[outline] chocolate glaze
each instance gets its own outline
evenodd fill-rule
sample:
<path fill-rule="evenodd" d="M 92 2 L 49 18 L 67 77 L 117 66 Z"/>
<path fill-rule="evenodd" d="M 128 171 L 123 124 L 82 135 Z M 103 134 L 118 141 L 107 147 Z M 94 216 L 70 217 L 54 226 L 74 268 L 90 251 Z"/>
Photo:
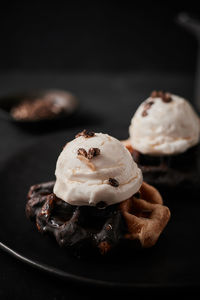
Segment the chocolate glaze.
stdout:
<path fill-rule="evenodd" d="M 90 248 L 98 250 L 101 254 L 105 254 L 109 250 L 117 245 L 123 237 L 127 230 L 126 225 L 120 210 L 118 208 L 118 204 L 107 206 L 97 205 L 96 207 L 82 206 L 77 206 L 71 205 L 56 197 L 53 193 L 54 182 L 50 182 L 32 186 L 29 191 L 28 196 L 28 201 L 26 205 L 26 213 L 27 217 L 36 222 L 36 226 L 41 233 L 50 233 L 55 237 L 59 245 L 73 251 L 73 253 L 79 253 L 81 248 L 89 249 Z"/>

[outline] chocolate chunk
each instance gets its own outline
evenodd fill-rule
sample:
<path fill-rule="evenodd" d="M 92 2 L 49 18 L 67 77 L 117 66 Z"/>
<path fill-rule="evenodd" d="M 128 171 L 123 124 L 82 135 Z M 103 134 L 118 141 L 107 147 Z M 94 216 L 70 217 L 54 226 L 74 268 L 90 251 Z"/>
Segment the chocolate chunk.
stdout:
<path fill-rule="evenodd" d="M 158 97 L 158 91 L 155 91 L 155 90 L 151 92 L 150 96 L 151 98 L 155 98 Z"/>
<path fill-rule="evenodd" d="M 145 106 L 146 107 L 149 109 L 154 103 L 154 101 L 150 101 L 146 103 Z"/>
<path fill-rule="evenodd" d="M 119 186 L 119 182 L 115 179 L 113 178 L 109 178 L 109 184 L 114 187 L 118 187 Z"/>
<path fill-rule="evenodd" d="M 148 115 L 147 111 L 145 109 L 142 113 L 143 118 L 144 117 Z"/>
<path fill-rule="evenodd" d="M 80 132 L 77 134 L 76 134 L 75 138 L 77 138 L 81 136 L 83 136 L 83 132 L 84 131 Z"/>
<path fill-rule="evenodd" d="M 98 148 L 90 148 L 88 151 L 87 157 L 89 158 L 87 159 L 91 159 L 95 156 L 101 155 L 100 154 L 100 149 Z"/>
<path fill-rule="evenodd" d="M 91 131 L 84 129 L 82 132 L 78 133 L 75 137 L 77 138 L 81 136 L 86 137 L 84 138 L 89 138 L 95 136 L 95 133 Z"/>
<path fill-rule="evenodd" d="M 154 90 L 150 95 L 151 98 L 162 98 L 164 94 L 164 92 L 162 91 L 158 91 Z"/>
<path fill-rule="evenodd" d="M 148 115 L 148 112 L 147 112 L 151 107 L 154 103 L 154 101 L 148 101 L 150 102 L 146 102 L 144 105 L 144 109 L 142 113 L 143 118 L 144 117 Z"/>
<path fill-rule="evenodd" d="M 150 95 L 151 98 L 162 98 L 164 93 L 162 92 L 164 91 L 157 91 L 156 90 L 152 91 L 152 93 Z"/>
<path fill-rule="evenodd" d="M 88 150 L 88 154 L 87 151 L 83 148 L 79 148 L 77 152 L 77 154 L 83 156 L 88 159 L 91 159 L 96 156 L 100 154 L 100 149 L 98 148 L 91 148 Z"/>
<path fill-rule="evenodd" d="M 165 93 L 163 97 L 162 96 L 162 101 L 166 103 L 168 103 L 172 101 L 171 95 L 169 93 Z"/>
<path fill-rule="evenodd" d="M 152 98 L 161 98 L 163 102 L 168 103 L 172 101 L 172 97 L 171 97 L 170 93 L 168 93 L 161 91 L 153 91 L 150 96 Z"/>
<path fill-rule="evenodd" d="M 77 154 L 83 156 L 87 158 L 87 151 L 83 148 L 79 148 L 77 152 Z"/>

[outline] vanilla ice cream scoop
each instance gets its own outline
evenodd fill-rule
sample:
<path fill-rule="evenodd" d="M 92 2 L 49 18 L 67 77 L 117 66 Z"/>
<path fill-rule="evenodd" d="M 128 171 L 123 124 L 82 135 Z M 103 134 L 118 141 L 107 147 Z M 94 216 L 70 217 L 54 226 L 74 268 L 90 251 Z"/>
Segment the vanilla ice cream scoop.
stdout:
<path fill-rule="evenodd" d="M 122 144 L 119 140 L 106 134 L 100 133 L 96 133 L 92 135 L 81 135 L 68 143 L 66 145 L 58 158 L 55 172 L 56 180 L 54 188 L 54 192 L 57 197 L 72 205 L 96 205 L 100 202 L 103 202 L 107 205 L 118 203 L 129 198 L 139 190 L 143 180 L 141 171 L 133 160 L 129 152 Z"/>
<path fill-rule="evenodd" d="M 133 117 L 129 128 L 130 138 L 130 142 L 133 148 L 144 154 L 157 155 L 169 155 L 181 153 L 185 151 L 199 142 L 200 134 L 200 121 L 198 116 L 188 101 L 176 95 L 159 92 L 153 92 L 151 96 L 140 105 Z"/>

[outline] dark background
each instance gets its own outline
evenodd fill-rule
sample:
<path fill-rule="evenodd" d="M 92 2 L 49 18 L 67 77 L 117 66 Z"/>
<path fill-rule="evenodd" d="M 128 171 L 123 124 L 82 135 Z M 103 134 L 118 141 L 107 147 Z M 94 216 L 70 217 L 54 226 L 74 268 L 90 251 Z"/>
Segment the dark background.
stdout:
<path fill-rule="evenodd" d="M 175 19 L 178 13 L 184 11 L 199 15 L 198 1 L 187 1 L 187 5 L 182 1 L 129 1 L 119 1 L 121 3 L 104 1 L 40 1 L 8 2 L 4 1 L 0 8 L 0 71 L 18 69 L 24 70 L 103 71 L 135 71 L 144 69 L 187 72 L 194 72 L 196 60 L 197 44 L 194 38 L 175 23 Z"/>
<path fill-rule="evenodd" d="M 55 87 L 69 89 L 77 95 L 82 105 L 82 111 L 94 116 L 87 119 L 87 123 L 92 129 L 101 128 L 105 131 L 121 139 L 126 138 L 128 133 L 127 129 L 134 111 L 141 100 L 145 98 L 152 89 L 165 89 L 192 99 L 197 58 L 197 41 L 193 36 L 178 25 L 175 20 L 178 13 L 184 11 L 200 17 L 198 1 L 179 2 L 173 1 L 132 1 L 132 5 L 125 1 L 109 3 L 108 1 L 41 1 L 7 2 L 0 3 L 0 96 L 25 88 L 48 88 Z M 18 299 L 23 296 L 30 299 L 96 299 L 98 295 L 106 299 L 111 296 L 146 298 L 167 295 L 174 295 L 175 291 L 152 290 L 134 291 L 117 291 L 96 290 L 86 287 L 78 287 L 57 279 L 23 264 L 7 254 L 0 251 L 0 299 Z M 17 152 L 37 142 L 42 137 L 50 133 L 51 129 L 29 131 L 0 119 L 0 168 Z M 79 132 L 80 127 L 85 127 L 85 118 L 82 118 L 82 123 L 76 120 L 70 124 L 70 131 Z M 182 288 L 175 292 L 183 297 L 186 291 Z M 195 290 L 190 288 L 187 295 L 193 294 Z M 68 133 L 69 129 L 68 123 L 63 129 Z M 0 221 L 1 231 L 4 228 Z M 58 126 L 54 131 L 62 129 Z"/>

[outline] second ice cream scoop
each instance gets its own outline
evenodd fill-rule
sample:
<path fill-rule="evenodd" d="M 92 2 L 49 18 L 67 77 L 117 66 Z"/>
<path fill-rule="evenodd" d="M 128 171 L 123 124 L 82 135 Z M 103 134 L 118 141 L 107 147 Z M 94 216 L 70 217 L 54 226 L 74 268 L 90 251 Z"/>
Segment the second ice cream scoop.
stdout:
<path fill-rule="evenodd" d="M 130 141 L 133 148 L 144 154 L 155 155 L 169 155 L 181 153 L 185 151 L 199 142 L 200 132 L 200 121 L 198 116 L 188 101 L 176 95 L 165 93 L 154 92 L 149 98 L 140 105 L 133 117 L 129 129 L 130 137 Z"/>

